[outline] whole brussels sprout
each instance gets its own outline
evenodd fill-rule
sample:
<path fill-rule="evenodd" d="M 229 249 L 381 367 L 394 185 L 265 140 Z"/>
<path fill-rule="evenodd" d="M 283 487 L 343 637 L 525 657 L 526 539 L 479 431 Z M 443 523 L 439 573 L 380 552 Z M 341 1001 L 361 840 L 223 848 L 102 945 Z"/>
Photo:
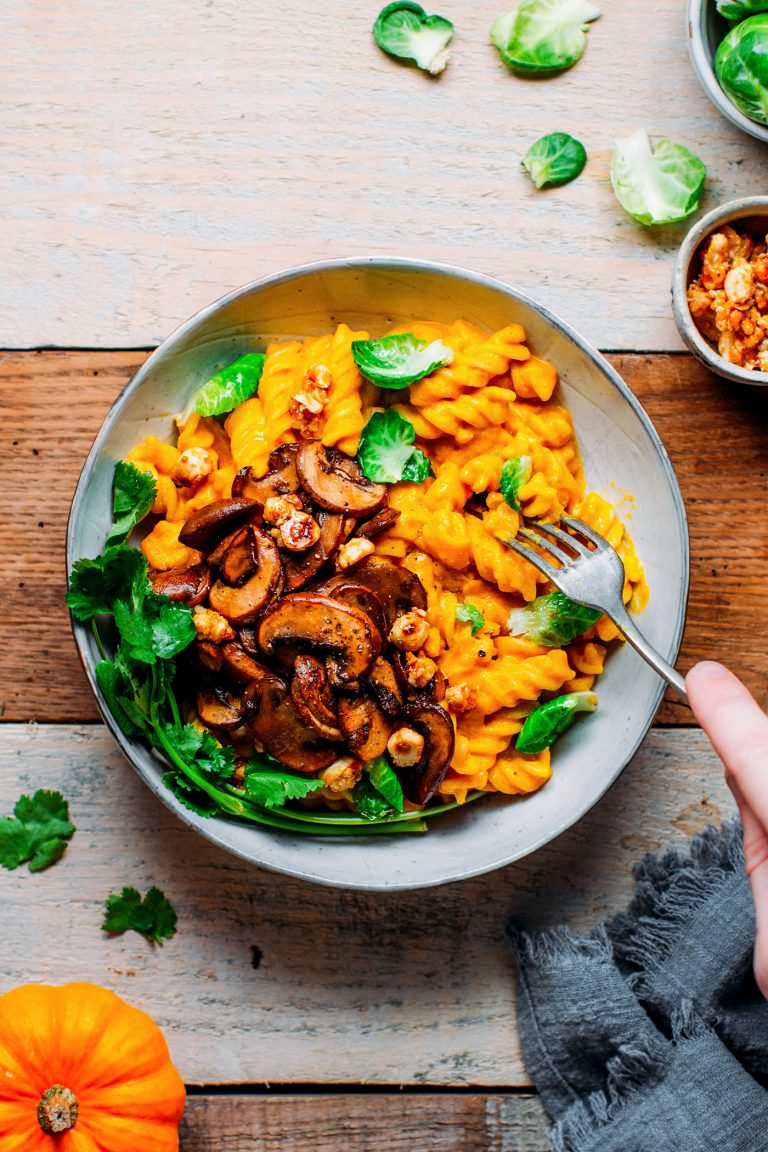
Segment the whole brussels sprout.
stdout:
<path fill-rule="evenodd" d="M 761 13 L 750 17 L 730 30 L 719 46 L 715 58 L 715 70 L 719 83 L 730 100 L 744 115 L 759 123 L 768 124 L 768 13 Z"/>

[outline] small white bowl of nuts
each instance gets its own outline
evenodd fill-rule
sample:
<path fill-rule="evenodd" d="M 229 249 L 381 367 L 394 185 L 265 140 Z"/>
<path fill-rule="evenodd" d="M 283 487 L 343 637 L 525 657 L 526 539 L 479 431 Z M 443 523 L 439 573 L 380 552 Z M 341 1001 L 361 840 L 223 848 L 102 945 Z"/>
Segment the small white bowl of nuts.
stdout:
<path fill-rule="evenodd" d="M 672 306 L 678 329 L 689 350 L 712 371 L 731 381 L 760 386 L 768 385 L 768 196 L 733 200 L 707 214 L 689 231 L 680 248 L 672 280 Z"/>

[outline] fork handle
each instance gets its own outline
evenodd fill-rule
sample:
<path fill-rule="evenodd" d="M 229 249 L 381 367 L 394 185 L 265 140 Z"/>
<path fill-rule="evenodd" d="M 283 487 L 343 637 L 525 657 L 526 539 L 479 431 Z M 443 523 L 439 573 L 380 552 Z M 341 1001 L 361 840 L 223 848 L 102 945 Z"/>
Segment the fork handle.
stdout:
<path fill-rule="evenodd" d="M 611 617 L 626 639 L 652 668 L 687 701 L 688 698 L 683 677 L 650 645 L 622 605 L 621 609 L 611 613 Z"/>

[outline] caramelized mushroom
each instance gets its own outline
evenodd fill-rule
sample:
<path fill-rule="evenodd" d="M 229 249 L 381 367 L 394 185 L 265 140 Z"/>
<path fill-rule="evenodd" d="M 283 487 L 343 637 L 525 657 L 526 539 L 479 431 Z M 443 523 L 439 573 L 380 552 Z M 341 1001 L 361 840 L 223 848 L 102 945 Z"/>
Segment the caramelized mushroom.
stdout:
<path fill-rule="evenodd" d="M 394 509 L 388 507 L 382 509 L 371 518 L 362 522 L 358 523 L 354 535 L 371 539 L 394 524 L 400 518 L 400 512 Z"/>
<path fill-rule="evenodd" d="M 248 726 L 254 737 L 274 756 L 289 768 L 308 773 L 316 773 L 328 767 L 337 757 L 339 747 L 321 737 L 314 728 L 306 723 L 296 708 L 284 682 L 274 675 L 250 682 L 243 695 L 243 702 L 248 719 Z"/>
<path fill-rule="evenodd" d="M 206 668 L 215 672 L 219 672 L 223 665 L 223 659 L 222 646 L 205 639 L 198 637 L 195 643 L 195 649 L 200 663 Z"/>
<path fill-rule="evenodd" d="M 254 574 L 239 587 L 233 587 L 217 579 L 209 592 L 209 601 L 211 608 L 218 612 L 235 626 L 253 620 L 281 590 L 283 577 L 281 561 L 277 548 L 271 538 L 258 528 L 251 526 L 257 554 L 258 565 Z"/>
<path fill-rule="evenodd" d="M 197 693 L 197 712 L 204 725 L 224 731 L 230 731 L 237 728 L 244 722 L 244 709 L 241 699 L 234 693 L 222 685 L 209 681 L 201 685 Z"/>
<path fill-rule="evenodd" d="M 350 749 L 358 758 L 366 762 L 381 756 L 386 750 L 388 740 L 394 728 L 394 721 L 386 716 L 373 698 L 363 694 L 347 696 L 340 696 L 338 703 L 338 718 L 340 727 Z"/>
<path fill-rule="evenodd" d="M 431 701 L 438 703 L 445 697 L 447 682 L 443 673 L 437 667 L 433 677 L 425 684 L 421 686 L 413 683 L 409 677 L 408 660 L 413 654 L 392 650 L 392 662 L 397 680 L 402 690 L 407 697 L 422 701 Z"/>
<path fill-rule="evenodd" d="M 317 513 L 317 521 L 320 527 L 320 537 L 317 543 L 303 552 L 283 554 L 283 563 L 285 574 L 285 592 L 293 592 L 307 584 L 333 555 L 343 540 L 343 532 L 344 520 L 342 516 L 322 510 Z"/>
<path fill-rule="evenodd" d="M 358 562 L 352 573 L 355 583 L 368 587 L 376 594 L 382 604 L 389 629 L 397 617 L 413 608 L 427 609 L 427 597 L 425 589 L 418 576 L 382 557 L 372 556 Z"/>
<path fill-rule="evenodd" d="M 254 574 L 259 564 L 257 538 L 255 534 L 257 530 L 251 525 L 247 525 L 235 533 L 221 559 L 221 576 L 229 584 L 237 586 L 243 583 Z"/>
<path fill-rule="evenodd" d="M 284 495 L 298 491 L 300 486 L 296 468 L 296 456 L 299 444 L 283 445 L 270 455 L 269 462 L 270 471 L 261 477 L 254 476 L 252 468 L 248 467 L 242 469 L 235 475 L 232 486 L 232 496 L 237 497 L 245 497 L 262 507 L 270 497 Z"/>
<path fill-rule="evenodd" d="M 265 677 L 271 675 L 270 671 L 257 661 L 238 643 L 230 640 L 221 647 L 221 658 L 223 667 L 235 680 L 246 684 Z"/>
<path fill-rule="evenodd" d="M 380 657 L 375 663 L 369 674 L 367 686 L 379 706 L 386 715 L 393 717 L 399 715 L 403 705 L 403 698 L 395 671 L 389 660 Z"/>
<path fill-rule="evenodd" d="M 387 624 L 381 602 L 375 593 L 369 588 L 357 583 L 354 578 L 354 572 L 349 575 L 340 575 L 332 578 L 317 586 L 314 591 L 327 595 L 336 600 L 349 604 L 369 616 L 383 637 L 387 636 Z"/>
<path fill-rule="evenodd" d="M 155 571 L 149 574 L 153 590 L 156 594 L 167 596 L 171 601 L 187 603 L 190 607 L 194 607 L 202 602 L 210 589 L 211 584 L 210 569 L 202 564 L 186 568 L 163 571 Z"/>
<path fill-rule="evenodd" d="M 399 769 L 398 774 L 406 797 L 413 803 L 423 805 L 433 798 L 446 773 L 453 755 L 455 740 L 453 724 L 448 714 L 439 705 L 431 703 L 410 704 L 403 711 L 402 716 L 405 723 L 423 736 L 425 741 L 423 753 L 419 761 L 413 768 Z"/>
<path fill-rule="evenodd" d="M 337 685 L 354 680 L 368 671 L 379 654 L 383 641 L 381 636 L 368 616 L 347 604 L 315 593 L 295 593 L 280 598 L 268 608 L 259 625 L 258 638 L 262 651 L 272 654 L 284 646 L 328 653 L 327 668 L 331 683 Z"/>
<path fill-rule="evenodd" d="M 211 551 L 222 538 L 245 522 L 254 511 L 253 501 L 242 498 L 216 501 L 192 513 L 183 526 L 179 534 L 179 542 L 188 547 L 207 553 Z"/>
<path fill-rule="evenodd" d="M 338 741 L 344 738 L 338 725 L 336 703 L 330 688 L 325 668 L 321 662 L 309 655 L 300 655 L 295 660 L 293 677 L 290 690 L 292 699 L 302 718 L 328 740 Z"/>
<path fill-rule="evenodd" d="M 364 476 L 356 460 L 334 448 L 325 446 L 318 440 L 308 440 L 301 445 L 296 458 L 296 467 L 300 483 L 317 503 L 330 511 L 343 512 L 356 516 L 371 514 L 380 508 L 387 498 L 386 485 L 371 482 Z"/>

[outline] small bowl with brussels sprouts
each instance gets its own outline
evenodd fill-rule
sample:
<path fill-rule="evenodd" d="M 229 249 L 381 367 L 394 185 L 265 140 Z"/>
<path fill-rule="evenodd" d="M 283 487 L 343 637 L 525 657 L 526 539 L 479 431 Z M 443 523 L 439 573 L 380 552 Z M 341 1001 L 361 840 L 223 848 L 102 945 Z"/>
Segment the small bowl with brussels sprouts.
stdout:
<path fill-rule="evenodd" d="M 768 144 L 768 0 L 688 0 L 688 30 L 691 59 L 698 78 L 708 96 L 722 114 L 741 130 Z"/>

